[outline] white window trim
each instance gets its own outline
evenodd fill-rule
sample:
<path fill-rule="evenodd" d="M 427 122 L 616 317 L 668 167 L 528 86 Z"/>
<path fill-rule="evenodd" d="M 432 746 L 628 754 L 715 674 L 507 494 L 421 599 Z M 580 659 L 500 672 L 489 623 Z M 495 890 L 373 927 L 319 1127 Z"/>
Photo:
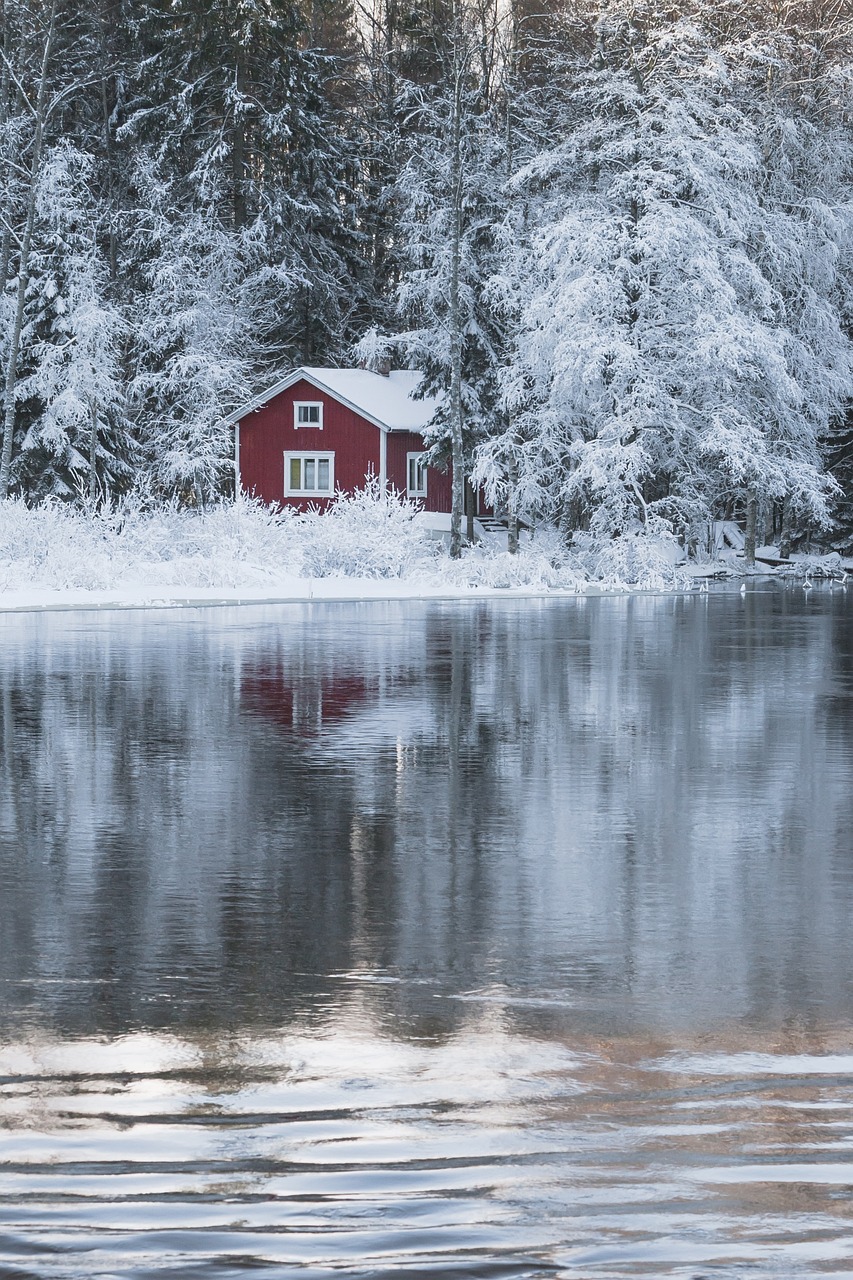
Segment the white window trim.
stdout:
<path fill-rule="evenodd" d="M 426 498 L 427 494 L 427 473 L 428 469 L 425 463 L 422 467 L 423 490 L 414 490 L 409 487 L 409 481 L 411 470 L 411 464 L 413 459 L 423 459 L 425 456 L 425 451 L 421 451 L 411 452 L 407 453 L 406 470 L 407 490 L 407 497 L 412 498 Z"/>
<path fill-rule="evenodd" d="M 294 401 L 294 429 L 301 430 L 307 429 L 312 430 L 323 430 L 323 401 Z M 307 408 L 316 406 L 319 410 L 319 421 L 315 423 L 308 422 L 303 424 L 299 420 L 299 412 L 300 408 Z"/>
<path fill-rule="evenodd" d="M 334 497 L 335 487 L 334 462 L 335 456 L 334 452 L 312 451 L 285 451 L 284 456 L 284 496 L 298 498 L 330 498 Z M 304 477 L 304 460 L 329 460 L 329 489 L 292 489 L 290 483 L 290 462 L 295 458 L 301 460 L 303 464 L 302 472 Z"/>
<path fill-rule="evenodd" d="M 380 430 L 380 438 L 379 442 L 380 448 L 380 461 L 379 478 L 380 486 L 383 492 L 387 489 L 387 432 Z"/>

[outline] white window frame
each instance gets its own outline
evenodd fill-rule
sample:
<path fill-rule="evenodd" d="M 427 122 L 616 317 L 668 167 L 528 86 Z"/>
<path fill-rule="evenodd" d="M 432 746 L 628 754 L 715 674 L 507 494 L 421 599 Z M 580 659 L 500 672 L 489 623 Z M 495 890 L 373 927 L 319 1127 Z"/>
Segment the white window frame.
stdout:
<path fill-rule="evenodd" d="M 284 496 L 298 498 L 333 498 L 335 490 L 334 461 L 335 455 L 332 451 L 285 451 L 284 456 Z M 315 465 L 315 479 L 317 470 L 316 464 L 322 460 L 327 460 L 329 464 L 329 487 L 325 489 L 312 488 L 308 489 L 304 487 L 305 465 L 306 461 L 313 461 Z M 300 474 L 303 487 L 297 488 L 291 488 L 291 462 L 297 458 L 301 463 Z"/>
<path fill-rule="evenodd" d="M 294 401 L 294 429 L 300 430 L 304 429 L 323 430 L 323 401 Z M 315 408 L 318 410 L 318 422 L 301 422 L 299 419 L 301 409 L 312 409 Z"/>
<path fill-rule="evenodd" d="M 412 498 L 427 498 L 427 473 L 428 469 L 426 463 L 422 461 L 426 456 L 425 451 L 407 452 L 407 497 Z M 422 489 L 413 489 L 410 484 L 413 462 L 420 471 L 422 480 Z"/>

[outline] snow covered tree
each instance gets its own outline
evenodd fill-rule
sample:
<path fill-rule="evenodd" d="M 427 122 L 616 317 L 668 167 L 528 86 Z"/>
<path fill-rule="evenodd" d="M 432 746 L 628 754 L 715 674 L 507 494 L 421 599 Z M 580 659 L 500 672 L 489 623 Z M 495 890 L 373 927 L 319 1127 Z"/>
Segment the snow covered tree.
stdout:
<path fill-rule="evenodd" d="M 8 497 L 14 442 L 20 350 L 24 320 L 39 183 L 48 127 L 61 96 L 53 92 L 50 71 L 56 43 L 56 0 L 52 0 L 45 13 L 18 5 L 14 14 L 10 4 L 4 10 L 3 143 L 1 151 L 5 192 L 3 260 L 3 288 L 12 269 L 15 273 L 14 301 L 10 305 L 5 345 L 5 374 L 3 388 L 3 432 L 0 450 L 0 501 Z"/>
<path fill-rule="evenodd" d="M 837 487 L 832 505 L 834 519 L 844 525 L 853 493 L 846 464 L 849 408 L 853 394 L 845 340 L 853 331 L 853 142 L 849 129 L 851 62 L 850 26 L 835 0 L 809 0 L 795 9 L 755 0 L 724 12 L 711 5 L 716 21 L 726 16 L 724 52 L 756 134 L 761 155 L 758 194 L 769 228 L 758 248 L 762 269 L 779 292 L 791 337 L 790 356 L 804 385 L 810 388 L 805 412 L 820 441 L 822 458 Z M 767 540 L 778 542 L 784 554 L 790 537 L 809 533 L 809 526 L 784 499 L 763 503 Z"/>
<path fill-rule="evenodd" d="M 0 260 L 5 315 L 2 328 L 3 380 L 3 440 L 0 455 L 0 497 L 5 497 L 16 475 L 28 474 L 35 455 L 19 467 L 13 466 L 13 455 L 27 433 L 26 413 L 22 413 L 20 379 L 32 372 L 33 356 L 26 344 L 43 339 L 34 313 L 44 296 L 38 271 L 52 257 L 42 234 L 49 240 L 56 231 L 56 219 L 46 213 L 44 165 L 57 145 L 67 145 L 90 157 L 86 185 L 98 185 L 94 173 L 103 136 L 106 60 L 98 56 L 105 46 L 93 37 L 92 23 L 99 24 L 98 12 L 81 11 L 67 0 L 4 0 L 2 11 L 2 65 L 0 79 L 0 208 L 2 215 L 2 244 Z M 98 201 L 77 209 L 73 219 L 92 214 L 91 237 L 101 236 L 103 207 Z M 55 277 L 55 260 L 46 270 Z"/>
<path fill-rule="evenodd" d="M 232 452 L 231 433 L 224 420 L 228 412 L 250 395 L 254 372 L 261 360 L 255 325 L 262 323 L 252 270 L 256 246 L 252 227 L 236 231 L 222 226 L 216 207 L 184 210 L 150 164 L 140 167 L 137 179 L 141 203 L 148 210 L 135 227 L 132 245 L 143 282 L 135 308 L 129 313 L 132 335 L 129 353 L 131 403 L 150 474 L 161 491 L 202 505 L 221 491 L 231 470 Z"/>
<path fill-rule="evenodd" d="M 363 196 L 360 128 L 357 121 L 335 103 L 335 84 L 342 71 L 338 60 L 322 50 L 306 50 L 301 65 L 304 78 L 292 91 L 290 143 L 277 181 L 266 187 L 262 203 L 266 225 L 277 228 L 282 262 L 294 287 L 286 310 L 282 311 L 277 343 L 290 357 L 307 364 L 341 360 L 357 333 L 373 318 L 375 303 L 367 233 L 362 224 Z"/>
<path fill-rule="evenodd" d="M 775 200 L 760 198 L 761 156 L 756 130 L 735 91 L 725 62 L 696 23 L 639 24 L 636 5 L 616 2 L 601 15 L 593 63 L 570 96 L 565 140 L 529 166 L 524 178 L 539 200 L 528 265 L 529 294 L 505 394 L 519 421 L 515 460 L 530 507 L 561 519 L 568 530 L 586 526 L 600 540 L 639 528 L 685 530 L 728 504 L 763 498 L 784 499 L 819 524 L 827 518 L 827 489 L 818 449 L 819 429 L 838 408 L 849 369 L 849 349 L 824 286 L 792 317 L 782 278 L 796 264 L 799 283 L 818 249 L 823 271 L 833 255 L 827 220 L 794 216 Z"/>
<path fill-rule="evenodd" d="M 398 309 L 410 327 L 400 336 L 412 363 L 425 372 L 424 391 L 444 391 L 443 403 L 427 436 L 436 456 L 448 456 L 453 469 L 450 553 L 457 558 L 461 551 L 466 478 L 472 467 L 472 449 L 496 403 L 496 351 L 482 282 L 490 274 L 503 173 L 501 158 L 502 136 L 496 125 L 490 97 L 491 51 L 497 38 L 495 14 L 468 5 L 464 0 L 452 0 L 439 83 L 431 90 L 409 86 L 410 114 L 414 122 L 407 161 L 395 187 L 400 210 L 399 231 L 408 259 L 398 289 Z"/>
<path fill-rule="evenodd" d="M 101 490 L 107 492 L 128 484 L 134 449 L 126 417 L 121 361 L 126 325 L 112 300 L 108 265 L 98 240 L 99 217 L 86 197 L 93 159 L 62 143 L 46 153 L 38 185 L 38 232 L 32 260 L 29 332 L 25 334 L 29 372 L 19 385 L 20 399 L 36 402 L 35 417 L 23 440 L 14 469 L 16 484 L 31 496 L 53 495 L 66 497 L 85 492 L 93 503 Z"/>
<path fill-rule="evenodd" d="M 364 233 L 360 226 L 360 140 L 351 107 L 354 51 L 347 46 L 348 5 L 342 0 L 302 7 L 291 0 L 152 0 L 139 23 L 140 58 L 138 85 L 122 136 L 133 139 L 137 149 L 157 156 L 159 175 L 172 186 L 173 196 L 186 211 L 216 213 L 223 227 L 239 232 L 248 227 L 265 245 L 269 286 L 278 272 L 283 283 L 273 331 L 263 336 L 278 348 L 278 361 L 339 358 L 369 317 L 364 297 Z M 313 39 L 341 43 L 341 49 L 314 45 Z"/>

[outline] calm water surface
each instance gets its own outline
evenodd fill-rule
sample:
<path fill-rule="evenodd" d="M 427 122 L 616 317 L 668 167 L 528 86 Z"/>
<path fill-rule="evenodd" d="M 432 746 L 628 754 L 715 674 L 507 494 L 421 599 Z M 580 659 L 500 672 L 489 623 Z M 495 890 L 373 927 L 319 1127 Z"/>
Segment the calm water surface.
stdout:
<path fill-rule="evenodd" d="M 3 1280 L 370 1276 L 503 1277 L 853 1277 L 853 593 L 823 585 L 680 597 L 259 607 L 228 610 L 0 616 L 0 1276 Z"/>

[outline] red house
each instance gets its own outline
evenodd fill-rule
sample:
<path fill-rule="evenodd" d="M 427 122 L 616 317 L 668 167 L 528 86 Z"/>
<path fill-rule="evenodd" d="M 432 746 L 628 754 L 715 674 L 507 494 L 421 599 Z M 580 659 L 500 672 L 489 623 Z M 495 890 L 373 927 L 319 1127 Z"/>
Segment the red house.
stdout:
<path fill-rule="evenodd" d="M 343 369 L 299 367 L 260 396 L 231 415 L 227 421 L 235 427 L 235 463 L 238 488 L 273 505 L 324 506 L 338 490 L 352 492 L 362 487 L 367 477 L 374 474 L 381 483 L 421 502 L 425 511 L 446 513 L 451 511 L 451 473 L 424 464 L 424 432 L 439 402 L 433 398 L 413 399 L 423 375 L 415 371 L 397 370 L 385 375 L 358 368 Z"/>

